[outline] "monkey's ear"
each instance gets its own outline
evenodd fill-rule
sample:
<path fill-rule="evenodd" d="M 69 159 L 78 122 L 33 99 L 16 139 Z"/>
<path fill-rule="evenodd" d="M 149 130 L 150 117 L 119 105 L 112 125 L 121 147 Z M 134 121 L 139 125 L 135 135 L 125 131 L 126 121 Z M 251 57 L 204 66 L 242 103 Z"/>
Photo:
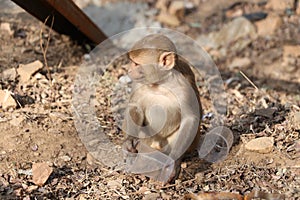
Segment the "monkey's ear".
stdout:
<path fill-rule="evenodd" d="M 160 55 L 159 59 L 159 63 L 165 70 L 169 70 L 173 68 L 175 66 L 176 62 L 176 56 L 174 52 L 164 52 Z"/>

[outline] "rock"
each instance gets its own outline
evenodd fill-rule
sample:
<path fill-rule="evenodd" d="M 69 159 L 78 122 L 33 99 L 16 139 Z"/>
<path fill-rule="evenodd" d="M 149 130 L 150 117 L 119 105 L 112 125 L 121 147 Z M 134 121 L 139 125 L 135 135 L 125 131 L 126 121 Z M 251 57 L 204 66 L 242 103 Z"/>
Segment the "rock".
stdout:
<path fill-rule="evenodd" d="M 155 8 L 159 9 L 161 12 L 167 12 L 169 1 L 170 0 L 158 0 L 155 5 Z"/>
<path fill-rule="evenodd" d="M 203 173 L 201 172 L 199 172 L 195 174 L 195 176 L 196 182 L 200 184 L 201 183 L 205 180 L 205 177 Z"/>
<path fill-rule="evenodd" d="M 23 107 L 27 104 L 32 104 L 36 101 L 31 97 L 26 95 L 23 96 L 18 94 L 14 94 L 12 95 L 15 100 L 17 101 L 18 105 L 21 105 L 19 106 Z"/>
<path fill-rule="evenodd" d="M 5 80 L 15 80 L 17 76 L 17 73 L 15 68 L 9 68 L 11 69 L 7 69 L 2 72 L 2 79 Z"/>
<path fill-rule="evenodd" d="M 296 112 L 294 115 L 294 118 L 295 122 L 300 124 L 300 112 Z"/>
<path fill-rule="evenodd" d="M 205 185 L 203 188 L 204 191 L 206 192 L 210 190 L 209 185 Z"/>
<path fill-rule="evenodd" d="M 184 18 L 185 10 L 185 3 L 184 1 L 180 1 L 176 0 L 177 1 L 172 1 L 170 5 L 168 10 L 169 14 L 176 16 L 178 19 L 182 20 Z"/>
<path fill-rule="evenodd" d="M 150 12 L 151 9 L 157 10 L 154 8 L 150 8 L 147 2 L 141 1 L 137 1 L 133 2 L 125 1 L 113 2 L 105 1 L 108 3 L 103 4 L 101 7 L 92 5 L 87 6 L 83 11 L 95 22 L 97 26 L 103 30 L 106 35 L 111 36 L 119 33 L 125 31 L 127 31 L 133 28 L 142 27 L 151 27 L 155 26 L 155 20 L 151 17 L 147 16 L 145 11 Z M 95 0 L 92 2 L 99 2 L 101 1 Z M 124 36 L 125 37 L 127 36 L 127 32 Z M 132 46 L 132 41 L 130 41 L 130 42 Z M 127 11 L 130 10 L 130 12 Z"/>
<path fill-rule="evenodd" d="M 71 157 L 67 156 L 69 155 L 63 155 L 65 156 L 61 156 L 60 159 L 61 159 L 66 162 L 67 162 L 71 161 Z"/>
<path fill-rule="evenodd" d="M 25 10 L 23 9 L 15 3 L 12 1 L 6 1 L 0 0 L 0 13 L 3 14 L 8 14 L 13 16 L 17 16 L 15 15 L 21 12 L 25 12 Z"/>
<path fill-rule="evenodd" d="M 35 80 L 43 80 L 41 79 L 46 80 L 47 80 L 45 76 L 40 73 L 36 73 L 34 77 L 37 79 Z"/>
<path fill-rule="evenodd" d="M 272 137 L 262 137 L 251 140 L 247 143 L 246 144 L 245 146 L 246 150 L 255 152 L 260 153 L 270 153 L 273 149 L 274 142 L 274 138 Z"/>
<path fill-rule="evenodd" d="M 94 157 L 91 153 L 87 153 L 86 158 L 87 163 L 92 166 L 99 165 L 101 165 L 101 162 L 100 162 L 96 159 Z"/>
<path fill-rule="evenodd" d="M 30 80 L 31 76 L 36 72 L 43 67 L 43 63 L 42 63 L 38 60 L 37 60 L 33 62 L 25 65 L 21 64 L 19 66 L 17 70 L 17 71 L 20 76 L 20 82 L 23 83 L 24 83 Z"/>
<path fill-rule="evenodd" d="M 17 103 L 16 102 L 12 96 L 9 91 L 5 90 L 0 90 L 0 106 L 4 109 L 12 108 L 16 108 L 17 107 Z"/>
<path fill-rule="evenodd" d="M 146 194 L 143 198 L 143 200 L 149 200 L 158 199 L 160 196 L 160 194 L 156 193 L 148 193 L 150 194 Z"/>
<path fill-rule="evenodd" d="M 283 58 L 291 56 L 294 57 L 300 57 L 300 45 L 285 45 L 283 48 Z"/>
<path fill-rule="evenodd" d="M 256 12 L 252 13 L 244 14 L 242 16 L 246 18 L 247 19 L 252 22 L 259 21 L 264 19 L 269 15 L 265 12 Z"/>
<path fill-rule="evenodd" d="M 14 34 L 14 32 L 15 31 L 11 30 L 10 25 L 11 24 L 7 23 L 4 22 L 0 24 L 0 28 L 1 32 L 5 32 L 9 34 L 7 35 L 11 35 L 10 36 Z"/>
<path fill-rule="evenodd" d="M 34 144 L 31 146 L 31 150 L 35 152 L 36 150 L 37 152 L 39 148 L 38 144 Z"/>
<path fill-rule="evenodd" d="M 201 36 L 197 38 L 197 42 L 205 49 L 218 49 L 222 47 L 226 49 L 222 51 L 222 56 L 226 56 L 226 50 L 230 48 L 233 51 L 239 51 L 243 49 L 254 40 L 257 36 L 255 28 L 251 22 L 243 17 L 239 17 L 224 25 L 222 29 L 221 30 L 217 32 L 213 32 L 208 35 L 201 35 Z"/>
<path fill-rule="evenodd" d="M 9 180 L 7 180 L 3 177 L 1 175 L 0 179 L 1 187 L 4 188 L 8 187 L 10 183 L 7 181 Z"/>
<path fill-rule="evenodd" d="M 157 16 L 157 20 L 162 23 L 170 26 L 179 26 L 180 24 L 180 20 L 175 16 L 165 12 L 159 12 L 161 13 Z"/>
<path fill-rule="evenodd" d="M 195 1 L 193 2 L 184 1 L 184 3 L 185 9 L 189 11 L 190 10 L 196 9 L 198 7 L 196 5 L 200 3 L 198 2 L 199 3 L 195 2 L 196 1 L 194 0 Z"/>
<path fill-rule="evenodd" d="M 240 68 L 245 68 L 250 66 L 251 64 L 251 60 L 249 58 L 245 57 L 241 58 L 234 58 L 234 59 L 230 65 L 229 64 L 229 69 Z"/>
<path fill-rule="evenodd" d="M 26 116 L 20 115 L 19 116 L 13 115 L 12 119 L 9 121 L 11 125 L 18 127 L 23 121 L 25 121 L 26 118 L 24 117 Z"/>
<path fill-rule="evenodd" d="M 226 18 L 233 18 L 242 16 L 244 12 L 243 11 L 242 9 L 238 9 L 236 10 L 227 10 L 225 13 Z"/>
<path fill-rule="evenodd" d="M 294 145 L 295 143 L 295 151 L 298 153 L 300 153 L 300 140 L 296 140 L 298 141 L 295 141 Z"/>
<path fill-rule="evenodd" d="M 281 26 L 282 22 L 282 21 L 281 17 L 275 14 L 269 14 L 267 18 L 263 20 L 256 22 L 255 24 L 257 28 L 257 31 L 258 35 L 262 36 L 266 36 L 271 35 Z"/>
<path fill-rule="evenodd" d="M 33 178 L 32 176 L 33 182 L 33 183 L 39 186 L 43 186 L 48 179 L 51 174 L 53 170 L 51 166 L 50 168 L 47 163 L 33 163 L 32 168 Z"/>
<path fill-rule="evenodd" d="M 273 118 L 274 113 L 278 110 L 276 107 L 272 107 L 270 108 L 266 108 L 255 110 L 255 115 L 262 116 L 266 117 L 270 119 Z"/>
<path fill-rule="evenodd" d="M 295 71 L 297 71 L 298 67 L 297 69 L 298 64 L 300 61 L 300 45 L 285 45 L 283 48 L 283 55 L 282 66 L 284 66 L 286 71 L 291 73 Z"/>
<path fill-rule="evenodd" d="M 30 185 L 32 186 L 27 186 L 29 187 L 25 190 L 29 193 L 31 193 L 35 190 L 38 189 L 38 186 L 34 185 Z"/>
<path fill-rule="evenodd" d="M 90 1 L 88 0 L 74 0 L 74 3 L 81 9 L 85 8 L 86 7 L 90 4 Z"/>
<path fill-rule="evenodd" d="M 299 15 L 300 15 L 300 4 L 299 1 L 296 9 L 296 14 Z"/>
<path fill-rule="evenodd" d="M 111 189 L 115 189 L 120 188 L 122 187 L 122 183 L 121 180 L 111 180 L 107 182 L 107 186 Z"/>
<path fill-rule="evenodd" d="M 127 75 L 124 75 L 120 77 L 119 80 L 120 84 L 128 84 L 132 82 L 131 78 Z"/>
<path fill-rule="evenodd" d="M 293 126 L 297 129 L 300 129 L 300 112 L 297 112 L 293 113 L 292 121 L 291 122 Z"/>
<path fill-rule="evenodd" d="M 272 9 L 278 11 L 285 11 L 287 9 L 291 9 L 293 8 L 294 0 L 268 0 L 268 2 L 266 6 L 267 9 Z"/>
<path fill-rule="evenodd" d="M 199 12 L 199 17 L 201 21 L 214 14 L 214 13 L 223 12 L 224 8 L 228 8 L 237 3 L 246 2 L 250 3 L 249 2 L 249 0 L 196 0 L 200 2 L 199 3 L 195 2 L 196 6 L 197 4 L 200 9 L 201 7 L 201 12 Z M 262 1 L 263 0 L 251 0 L 251 3 L 256 4 Z"/>
<path fill-rule="evenodd" d="M 93 165 L 95 164 L 95 158 L 89 153 L 87 153 L 86 160 L 88 164 L 92 166 Z"/>
<path fill-rule="evenodd" d="M 35 152 L 32 154 L 36 157 L 39 157 L 40 155 L 40 153 L 39 152 Z"/>
<path fill-rule="evenodd" d="M 187 163 L 186 162 L 182 162 L 181 164 L 181 168 L 184 169 L 188 168 L 187 167 Z"/>
<path fill-rule="evenodd" d="M 139 188 L 138 192 L 141 193 L 145 193 L 149 191 L 148 187 L 145 187 L 143 186 Z"/>
<path fill-rule="evenodd" d="M 220 0 L 216 1 L 201 1 L 201 3 L 199 3 L 199 7 L 201 8 L 201 12 L 199 12 L 200 18 L 200 20 L 202 20 L 210 16 L 215 13 L 220 12 L 222 9 L 230 7 L 230 5 L 236 4 L 235 3 L 239 0 Z"/>

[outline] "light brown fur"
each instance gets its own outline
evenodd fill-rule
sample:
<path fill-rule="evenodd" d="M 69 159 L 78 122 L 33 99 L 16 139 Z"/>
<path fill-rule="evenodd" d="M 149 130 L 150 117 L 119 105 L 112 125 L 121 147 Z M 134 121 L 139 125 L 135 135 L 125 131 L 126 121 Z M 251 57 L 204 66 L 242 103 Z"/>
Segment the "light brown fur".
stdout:
<path fill-rule="evenodd" d="M 197 147 L 200 137 L 199 124 L 202 114 L 201 104 L 194 74 L 189 64 L 182 58 L 177 55 L 175 45 L 166 36 L 156 34 L 148 36 L 136 43 L 128 54 L 129 57 L 132 62 L 129 71 L 129 76 L 134 80 L 133 92 L 129 98 L 128 113 L 125 118 L 124 129 L 127 135 L 126 146 L 127 150 L 133 152 L 138 152 L 138 142 L 142 142 L 153 148 L 166 154 L 176 160 L 176 170 L 170 180 L 177 178 L 180 161 L 184 153 L 192 151 Z M 192 132 L 196 129 L 197 133 Z"/>

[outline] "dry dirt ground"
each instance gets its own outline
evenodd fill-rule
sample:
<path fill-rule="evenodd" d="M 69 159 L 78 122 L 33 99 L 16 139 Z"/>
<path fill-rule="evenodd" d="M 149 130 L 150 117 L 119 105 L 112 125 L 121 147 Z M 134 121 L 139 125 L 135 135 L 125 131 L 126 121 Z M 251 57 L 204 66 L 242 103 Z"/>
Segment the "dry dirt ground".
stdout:
<path fill-rule="evenodd" d="M 67 37 L 53 32 L 50 36 L 49 49 L 46 53 L 52 81 L 50 81 L 45 66 L 34 74 L 28 82 L 22 83 L 18 77 L 7 77 L 2 74 L 0 81 L 0 89 L 12 91 L 15 99 L 21 104 L 14 108 L 4 109 L 0 107 L 0 199 L 182 199 L 185 194 L 204 192 L 232 192 L 244 195 L 254 190 L 285 195 L 286 199 L 300 199 L 300 54 L 296 55 L 288 66 L 284 64 L 284 46 L 289 45 L 300 45 L 300 15 L 285 12 L 280 15 L 284 23 L 269 37 L 260 36 L 254 40 L 244 49 L 238 52 L 229 51 L 226 57 L 214 59 L 224 80 L 228 101 L 228 110 L 225 123 L 233 132 L 235 137 L 234 144 L 228 156 L 224 161 L 212 164 L 197 158 L 196 154 L 187 156 L 183 162 L 181 174 L 175 184 L 163 185 L 144 176 L 128 174 L 105 167 L 92 158 L 79 138 L 74 125 L 71 100 L 75 76 L 85 50 Z M 3 13 L 0 17 L 0 23 L 9 23 L 13 32 L 12 35 L 0 29 L 0 72 L 10 68 L 18 68 L 20 64 L 26 64 L 36 60 L 44 61 L 40 40 L 46 41 L 49 35 L 49 29 L 43 30 L 41 39 L 41 30 L 42 24 L 26 13 L 13 14 Z M 112 139 L 122 138 L 120 130 L 116 128 L 110 107 L 110 93 L 112 86 L 126 71 L 121 62 L 116 62 L 106 73 L 97 91 L 96 98 L 98 102 L 96 107 L 99 121 Z M 222 25 L 232 19 L 224 17 L 224 10 L 219 10 L 207 19 L 201 27 L 189 26 L 200 12 L 196 9 L 186 15 L 183 24 L 176 28 L 193 37 L 211 31 L 212 23 L 215 30 L 219 30 Z M 272 137 L 274 141 L 273 149 L 268 153 L 263 154 L 246 150 L 244 145 L 251 140 L 263 136 Z M 32 164 L 45 162 L 54 170 L 44 185 L 38 187 L 32 179 Z M 233 8 L 237 10 L 242 8 L 248 12 L 259 10 L 269 12 L 265 5 L 255 6 L 244 1 Z M 228 67 L 236 57 L 248 57 L 252 63 L 242 69 Z M 199 87 L 205 115 L 210 112 L 209 97 L 206 90 Z M 241 69 L 258 88 L 257 90 L 239 73 Z M 205 121 L 202 126 L 203 133 L 208 129 L 209 125 Z M 149 1 L 151 6 L 154 1 Z"/>

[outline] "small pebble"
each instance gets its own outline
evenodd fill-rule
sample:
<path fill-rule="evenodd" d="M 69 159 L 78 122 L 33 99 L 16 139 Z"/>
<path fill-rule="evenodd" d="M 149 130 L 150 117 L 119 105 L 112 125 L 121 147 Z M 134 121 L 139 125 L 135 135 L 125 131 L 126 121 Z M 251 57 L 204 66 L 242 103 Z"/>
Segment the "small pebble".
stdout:
<path fill-rule="evenodd" d="M 272 137 L 259 137 L 261 138 L 256 138 L 248 142 L 245 146 L 245 148 L 249 151 L 251 151 L 261 153 L 269 153 L 273 150 L 274 142 L 274 138 Z"/>

